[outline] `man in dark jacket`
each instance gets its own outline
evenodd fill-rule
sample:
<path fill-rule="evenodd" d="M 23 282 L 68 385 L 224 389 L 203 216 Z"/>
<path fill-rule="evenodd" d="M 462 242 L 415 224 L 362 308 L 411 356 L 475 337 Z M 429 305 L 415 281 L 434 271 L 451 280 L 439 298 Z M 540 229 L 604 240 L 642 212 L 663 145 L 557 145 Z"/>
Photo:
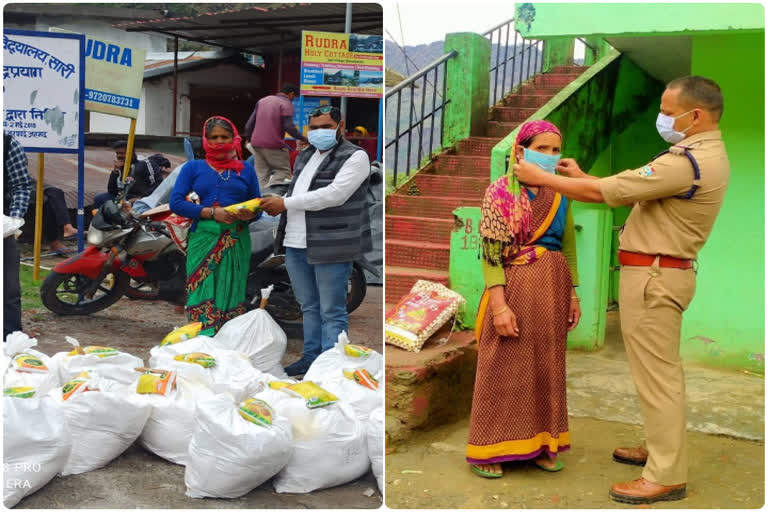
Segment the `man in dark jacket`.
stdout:
<path fill-rule="evenodd" d="M 147 161 L 138 160 L 137 156 L 134 152 L 132 159 L 131 168 L 129 175 L 134 181 L 127 198 L 128 201 L 147 196 L 151 194 L 163 180 L 163 174 L 160 168 L 148 165 Z M 98 194 L 94 199 L 94 208 L 97 208 L 107 200 L 116 198 L 119 191 L 118 182 L 122 177 L 125 163 L 125 159 L 127 147 L 127 141 L 117 141 L 112 147 L 115 151 L 115 163 L 109 177 L 107 193 Z"/>
<path fill-rule="evenodd" d="M 367 196 L 370 167 L 368 156 L 363 150 L 343 138 L 344 126 L 339 109 L 335 107 L 320 107 L 310 113 L 308 138 L 310 146 L 299 154 L 295 163 L 293 179 L 286 197 L 267 197 L 262 200 L 262 206 L 267 213 L 274 216 L 285 212 L 281 219 L 275 244 L 277 253 L 285 252 L 286 265 L 296 297 L 301 305 L 303 317 L 304 345 L 302 358 L 285 369 L 290 376 L 303 375 L 319 354 L 333 347 L 342 331 L 348 331 L 348 318 L 346 306 L 349 278 L 353 263 L 372 249 L 370 220 L 367 205 Z"/>

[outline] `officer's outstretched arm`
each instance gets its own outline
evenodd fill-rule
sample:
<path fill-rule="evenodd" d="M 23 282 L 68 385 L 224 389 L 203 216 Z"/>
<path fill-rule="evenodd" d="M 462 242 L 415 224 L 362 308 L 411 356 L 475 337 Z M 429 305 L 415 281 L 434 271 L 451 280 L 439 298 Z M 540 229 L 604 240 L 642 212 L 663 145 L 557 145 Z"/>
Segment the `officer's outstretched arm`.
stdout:
<path fill-rule="evenodd" d="M 589 178 L 571 178 L 545 173 L 546 175 L 541 178 L 541 185 L 548 187 L 572 200 L 591 203 L 601 203 L 605 201 L 600 188 L 600 180 Z"/>

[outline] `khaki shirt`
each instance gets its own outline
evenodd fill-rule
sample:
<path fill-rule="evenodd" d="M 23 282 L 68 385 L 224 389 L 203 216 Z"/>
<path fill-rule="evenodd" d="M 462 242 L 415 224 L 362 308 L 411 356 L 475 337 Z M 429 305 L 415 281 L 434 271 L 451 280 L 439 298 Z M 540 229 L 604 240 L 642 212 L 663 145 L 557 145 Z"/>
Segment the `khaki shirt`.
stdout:
<path fill-rule="evenodd" d="M 619 250 L 655 255 L 659 254 L 685 259 L 696 259 L 699 251 L 706 241 L 721 207 L 729 180 L 730 167 L 720 131 L 708 131 L 691 136 L 671 148 L 671 152 L 656 159 L 641 168 L 627 171 L 600 180 L 600 188 L 606 203 L 612 207 L 635 204 L 619 238 Z M 686 194 L 694 183 L 694 172 L 691 162 L 678 148 L 687 147 L 699 165 L 700 171 L 699 187 L 691 199 L 680 199 L 673 196 Z"/>

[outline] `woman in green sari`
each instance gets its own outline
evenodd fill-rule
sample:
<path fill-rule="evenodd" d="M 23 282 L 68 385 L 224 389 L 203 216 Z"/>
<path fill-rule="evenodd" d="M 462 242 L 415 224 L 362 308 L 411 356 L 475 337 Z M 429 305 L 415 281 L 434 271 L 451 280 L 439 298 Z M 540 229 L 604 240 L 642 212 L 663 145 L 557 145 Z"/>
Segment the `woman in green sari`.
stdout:
<path fill-rule="evenodd" d="M 234 214 L 225 211 L 223 207 L 260 197 L 257 175 L 252 166 L 240 160 L 241 137 L 229 119 L 217 116 L 206 121 L 203 130 L 203 145 L 206 160 L 193 160 L 184 165 L 174 186 L 170 199 L 170 208 L 175 214 L 195 220 L 189 232 L 187 251 L 187 312 L 190 322 L 202 322 L 201 335 L 213 336 L 224 323 L 246 311 L 246 287 L 251 248 L 248 223 L 258 216 L 245 208 Z M 194 191 L 200 199 L 200 205 L 188 201 L 187 196 Z"/>

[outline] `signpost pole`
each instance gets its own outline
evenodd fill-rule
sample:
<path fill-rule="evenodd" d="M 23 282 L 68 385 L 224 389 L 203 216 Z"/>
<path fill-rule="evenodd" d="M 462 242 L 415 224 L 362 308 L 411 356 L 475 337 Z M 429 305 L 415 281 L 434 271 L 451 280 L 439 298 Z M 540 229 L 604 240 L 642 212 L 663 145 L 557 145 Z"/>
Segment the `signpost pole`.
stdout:
<path fill-rule="evenodd" d="M 134 150 L 135 133 L 136 125 L 136 119 L 132 117 L 130 124 L 129 134 L 127 143 L 126 154 L 122 181 L 126 180 L 130 172 L 130 167 L 132 163 L 132 159 Z"/>
<path fill-rule="evenodd" d="M 85 141 L 85 118 L 86 114 L 85 105 L 85 95 L 81 93 L 79 103 L 78 166 L 78 203 L 77 207 L 78 251 L 80 254 L 84 249 L 84 231 L 85 227 L 84 210 L 84 189 Z M 80 39 L 80 67 L 81 71 L 80 76 L 80 90 L 85 92 L 85 37 Z"/>
<path fill-rule="evenodd" d="M 345 33 L 351 33 L 352 15 L 352 4 L 348 2 L 346 5 L 345 24 Z M 347 103 L 347 97 L 342 97 L 340 101 L 340 105 L 341 117 L 346 123 Z"/>
<path fill-rule="evenodd" d="M 44 178 L 44 153 L 38 153 L 37 180 L 36 194 L 35 213 L 34 251 L 33 281 L 40 281 L 40 263 L 41 255 L 42 233 L 43 200 Z"/>
<path fill-rule="evenodd" d="M 299 117 L 299 132 L 303 134 L 304 124 L 304 96 L 300 94 L 299 99 L 299 105 L 298 109 L 300 114 Z"/>

